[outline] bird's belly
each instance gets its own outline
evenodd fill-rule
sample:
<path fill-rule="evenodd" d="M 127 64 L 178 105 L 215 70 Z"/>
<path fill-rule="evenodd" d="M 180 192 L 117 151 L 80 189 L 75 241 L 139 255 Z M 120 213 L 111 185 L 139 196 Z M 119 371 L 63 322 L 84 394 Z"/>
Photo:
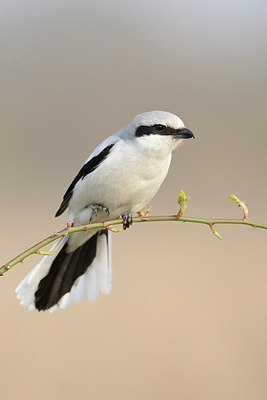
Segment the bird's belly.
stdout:
<path fill-rule="evenodd" d="M 81 185 L 75 188 L 75 193 L 69 205 L 72 212 L 75 216 L 83 209 L 93 204 L 99 204 L 108 208 L 110 213 L 110 218 L 115 218 L 126 213 L 132 213 L 143 210 L 148 204 L 154 196 L 160 187 L 169 169 L 170 159 L 163 162 L 148 163 L 149 167 L 145 165 L 141 165 L 136 162 L 126 161 L 123 163 L 112 164 L 109 169 L 106 165 L 104 170 L 101 166 L 88 176 L 84 178 L 85 182 Z"/>
<path fill-rule="evenodd" d="M 114 212 L 120 215 L 126 213 L 131 213 L 143 210 L 148 204 L 152 199 L 158 190 L 162 182 L 159 178 L 155 179 L 145 180 L 140 179 L 131 177 L 121 185 L 113 186 L 114 188 L 106 200 L 109 205 L 110 212 Z"/>

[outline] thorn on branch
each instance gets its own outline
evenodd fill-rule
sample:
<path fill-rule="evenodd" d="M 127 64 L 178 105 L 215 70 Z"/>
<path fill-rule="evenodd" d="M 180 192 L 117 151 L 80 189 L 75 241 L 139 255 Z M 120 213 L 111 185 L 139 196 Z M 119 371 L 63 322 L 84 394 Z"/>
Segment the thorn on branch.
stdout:
<path fill-rule="evenodd" d="M 243 213 L 243 219 L 246 220 L 250 217 L 249 216 L 248 208 L 245 203 L 236 196 L 233 194 L 229 194 L 229 198 L 239 206 L 237 207 L 240 207 Z"/>
<path fill-rule="evenodd" d="M 111 226 L 106 226 L 106 229 L 114 233 L 119 233 L 122 231 L 119 229 L 117 229 Z"/>
<path fill-rule="evenodd" d="M 214 224 L 210 224 L 209 226 L 212 232 L 218 239 L 222 240 L 222 236 L 216 231 L 215 226 Z"/>
<path fill-rule="evenodd" d="M 150 208 L 140 211 L 137 212 L 137 216 L 140 218 L 144 218 L 149 216 L 150 210 Z"/>
<path fill-rule="evenodd" d="M 177 202 L 180 206 L 180 208 L 176 216 L 177 219 L 181 218 L 183 216 L 186 209 L 187 208 L 190 197 L 188 197 L 184 191 L 180 189 L 179 194 L 177 200 Z"/>
<path fill-rule="evenodd" d="M 37 250 L 35 253 L 35 254 L 40 255 L 51 256 L 55 254 L 55 252 L 51 251 L 47 251 Z"/>
<path fill-rule="evenodd" d="M 74 223 L 74 221 L 72 220 L 68 220 L 67 222 L 67 226 L 66 224 L 67 228 L 69 228 L 73 227 Z"/>
<path fill-rule="evenodd" d="M 0 277 L 4 275 L 4 273 L 10 270 L 12 266 L 9 264 L 5 264 L 1 269 Z"/>

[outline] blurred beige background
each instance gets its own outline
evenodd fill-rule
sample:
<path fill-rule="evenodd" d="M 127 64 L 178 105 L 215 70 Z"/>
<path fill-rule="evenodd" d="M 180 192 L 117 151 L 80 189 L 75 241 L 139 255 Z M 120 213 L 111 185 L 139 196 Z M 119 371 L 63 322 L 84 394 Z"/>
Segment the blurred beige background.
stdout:
<path fill-rule="evenodd" d="M 67 186 L 91 151 L 101 140 L 128 122 L 136 113 L 156 109 L 167 110 L 178 114 L 195 133 L 196 140 L 187 142 L 175 153 L 169 175 L 152 205 L 153 214 L 176 212 L 176 195 L 180 186 L 192 197 L 187 215 L 203 217 L 240 217 L 240 212 L 227 198 L 228 193 L 234 192 L 249 204 L 251 219 L 267 223 L 266 152 L 267 139 L 266 118 L 266 67 L 267 2 L 263 0 L 146 1 L 2 0 L 0 4 L 0 109 L 1 155 L 0 159 L 1 205 L 1 263 L 5 262 L 27 247 L 65 225 L 66 215 L 59 219 L 53 218 Z M 35 255 L 1 278 L 0 307 L 1 333 L 0 368 L 1 399 L 107 399 L 262 400 L 267 398 L 267 273 L 266 254 L 267 232 L 243 227 L 217 227 L 224 239 L 220 242 L 203 226 L 164 223 L 156 225 L 137 225 L 128 231 L 113 237 L 114 285 L 112 296 L 104 296 L 96 303 L 83 302 L 55 315 L 31 313 L 19 305 L 14 294 L 15 287 L 38 259 Z"/>

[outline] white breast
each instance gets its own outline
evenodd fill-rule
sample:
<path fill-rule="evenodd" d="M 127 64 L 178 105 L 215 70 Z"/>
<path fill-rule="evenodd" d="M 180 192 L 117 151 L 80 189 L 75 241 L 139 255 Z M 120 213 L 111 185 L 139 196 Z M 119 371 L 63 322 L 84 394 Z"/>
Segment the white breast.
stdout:
<path fill-rule="evenodd" d="M 100 204 L 108 208 L 110 212 L 110 218 L 116 218 L 125 213 L 133 213 L 144 209 L 154 196 L 160 187 L 168 171 L 171 159 L 171 151 L 166 151 L 158 146 L 148 145 L 140 140 L 133 142 L 121 140 L 114 145 L 110 155 L 105 159 L 95 171 L 88 175 L 76 185 L 69 207 L 72 215 L 77 217 L 85 207 L 91 204 Z"/>

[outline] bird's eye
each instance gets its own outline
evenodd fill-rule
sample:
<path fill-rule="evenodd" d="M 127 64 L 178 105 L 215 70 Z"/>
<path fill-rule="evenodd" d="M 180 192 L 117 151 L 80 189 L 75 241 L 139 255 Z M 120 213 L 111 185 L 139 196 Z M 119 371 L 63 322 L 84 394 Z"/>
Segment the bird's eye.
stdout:
<path fill-rule="evenodd" d="M 167 128 L 166 127 L 166 126 L 161 124 L 156 124 L 152 127 L 154 127 L 156 131 L 162 131 Z"/>

